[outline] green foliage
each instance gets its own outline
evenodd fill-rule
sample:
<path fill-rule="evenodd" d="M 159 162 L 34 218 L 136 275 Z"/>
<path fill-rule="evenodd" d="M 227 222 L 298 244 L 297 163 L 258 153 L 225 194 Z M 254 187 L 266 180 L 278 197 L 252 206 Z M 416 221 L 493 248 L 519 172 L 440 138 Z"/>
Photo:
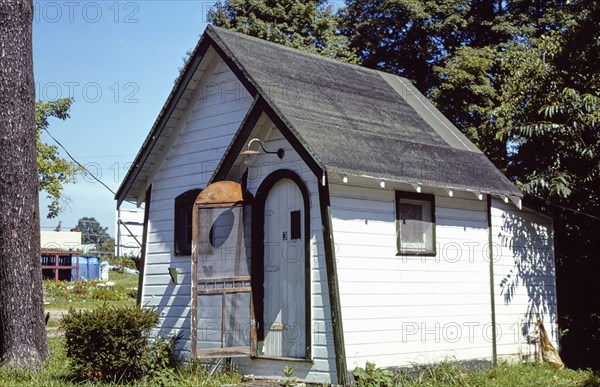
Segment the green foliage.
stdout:
<path fill-rule="evenodd" d="M 497 122 L 494 118 L 494 111 L 499 102 L 499 97 L 493 81 L 489 74 L 495 68 L 498 54 L 495 49 L 488 47 L 478 48 L 466 46 L 460 48 L 446 61 L 444 66 L 435 66 L 434 70 L 441 83 L 430 93 L 441 112 L 459 128 L 501 169 L 505 169 L 507 164 L 506 148 L 504 142 L 497 138 Z"/>
<path fill-rule="evenodd" d="M 564 43 L 561 48 L 560 54 L 556 59 L 557 67 L 563 70 L 571 78 L 566 86 L 588 93 L 598 95 L 600 91 L 600 71 L 597 64 L 600 57 L 600 22 L 600 3 L 595 0 L 578 0 L 571 2 L 569 9 L 572 16 L 572 21 L 568 30 L 564 34 Z"/>
<path fill-rule="evenodd" d="M 52 101 L 46 102 L 39 101 L 35 103 L 36 117 L 37 156 L 40 190 L 47 192 L 47 198 L 51 200 L 48 206 L 47 218 L 53 218 L 57 216 L 61 209 L 61 202 L 63 185 L 76 182 L 76 173 L 81 169 L 76 164 L 59 156 L 58 150 L 57 146 L 47 144 L 41 141 L 41 132 L 49 127 L 49 118 L 54 117 L 65 121 L 69 116 L 69 110 L 73 100 L 70 98 L 63 98 Z"/>
<path fill-rule="evenodd" d="M 356 381 L 358 386 L 365 387 L 381 387 L 390 386 L 394 385 L 394 373 L 389 370 L 376 368 L 375 364 L 367 361 L 365 368 L 357 367 L 353 372 Z"/>
<path fill-rule="evenodd" d="M 469 378 L 476 374 L 468 370 L 465 366 L 458 362 L 449 360 L 446 360 L 441 362 L 427 365 L 418 365 L 408 370 L 404 370 L 398 373 L 397 378 L 402 383 L 427 386 L 458 386 L 469 385 Z"/>
<path fill-rule="evenodd" d="M 600 139 L 597 135 L 597 101 L 600 88 L 600 72 L 597 66 L 575 65 L 568 58 L 578 57 L 583 63 L 595 60 L 574 53 L 573 47 L 578 47 L 576 52 L 597 52 L 599 43 L 582 37 L 582 24 L 590 28 L 585 34 L 600 33 L 598 4 L 580 0 L 571 4 L 556 1 L 546 2 L 538 9 L 523 1 L 506 2 L 506 13 L 493 16 L 503 33 L 503 38 L 481 45 L 461 48 L 435 68 L 440 80 L 432 94 L 441 110 L 467 134 L 492 160 L 501 169 L 527 192 L 544 197 L 555 203 L 599 213 L 600 196 L 590 194 L 600 182 L 597 170 L 585 166 L 597 165 L 596 150 Z"/>
<path fill-rule="evenodd" d="M 109 237 L 105 239 L 97 246 L 97 251 L 108 255 L 113 255 L 115 251 L 115 239 L 111 237 Z"/>
<path fill-rule="evenodd" d="M 102 227 L 99 222 L 93 217 L 83 217 L 78 220 L 77 228 L 79 228 L 82 233 L 82 244 L 95 244 L 96 248 L 100 248 L 102 243 L 110 238 L 110 235 L 107 233 L 108 227 Z M 114 252 L 114 246 L 113 249 Z"/>
<path fill-rule="evenodd" d="M 107 262 L 111 265 L 115 266 L 126 267 L 132 269 L 137 269 L 136 260 L 133 259 L 128 257 L 112 257 L 107 260 Z"/>
<path fill-rule="evenodd" d="M 4 368 L 0 367 L 0 386 L 8 386 L 13 387 L 17 386 L 30 387 L 34 386 L 55 387 L 96 386 L 112 386 L 123 385 L 123 383 L 118 383 L 98 381 L 93 381 L 84 382 L 73 380 L 67 358 L 64 337 L 49 339 L 50 356 L 42 370 L 33 372 L 22 369 Z M 134 381 L 127 385 L 145 387 L 151 386 L 180 387 L 198 386 L 205 387 L 220 387 L 226 385 L 238 385 L 241 379 L 239 374 L 231 372 L 220 372 L 212 373 L 205 367 L 194 365 L 192 366 L 184 366 L 170 367 L 155 371 L 144 380 L 140 381 Z"/>
<path fill-rule="evenodd" d="M 98 280 L 84 281 L 63 281 L 45 280 L 43 283 L 44 299 L 48 306 L 52 308 L 59 308 L 72 306 L 89 308 L 102 305 L 103 302 L 109 301 L 115 304 L 127 304 L 135 302 L 137 295 L 137 284 L 138 276 L 134 275 L 121 274 L 116 272 L 111 272 L 111 280 L 116 284 L 113 286 L 106 286 Z"/>
<path fill-rule="evenodd" d="M 358 386 L 371 386 L 375 387 L 400 386 L 430 387 L 447 386 L 476 386 L 480 387 L 513 386 L 544 386 L 548 385 L 565 386 L 600 386 L 600 378 L 590 371 L 558 370 L 547 364 L 539 363 L 522 364 L 518 363 L 500 363 L 496 368 L 489 365 L 481 365 L 469 368 L 456 361 L 447 360 L 439 363 L 424 365 L 419 365 L 394 371 L 378 369 L 371 363 L 367 362 L 365 368 L 355 368 L 354 375 Z"/>
<path fill-rule="evenodd" d="M 286 378 L 286 380 L 281 384 L 285 387 L 290 387 L 296 385 L 297 379 L 297 378 L 293 376 L 295 369 L 296 368 L 286 366 L 283 371 L 283 373 Z"/>
<path fill-rule="evenodd" d="M 347 38 L 339 33 L 338 25 L 339 21 L 332 7 L 328 5 L 326 0 L 285 0 L 281 1 L 267 0 L 246 1 L 242 0 L 225 0 L 219 3 L 208 13 L 209 21 L 215 25 L 291 47 L 319 54 L 328 57 L 349 62 L 357 62 L 355 51 L 349 48 Z"/>
<path fill-rule="evenodd" d="M 590 371 L 565 369 L 556 370 L 546 364 L 518 364 L 500 363 L 497 368 L 482 368 L 475 370 L 468 369 L 456 362 L 450 361 L 426 366 L 419 366 L 395 372 L 391 386 L 435 387 L 440 386 L 468 386 L 487 387 L 510 386 L 520 387 L 539 386 L 591 387 L 600 385 L 600 378 Z M 33 372 L 20 369 L 0 368 L 0 386 L 46 386 L 50 387 L 81 386 L 81 382 L 71 380 L 70 368 L 66 357 L 65 342 L 64 338 L 49 339 L 51 356 L 42 370 Z M 188 386 L 219 387 L 225 385 L 239 385 L 241 379 L 239 374 L 232 372 L 219 372 L 211 374 L 209 369 L 196 362 L 189 366 L 168 367 L 154 372 L 145 380 L 132 382 L 130 386 Z M 115 383 L 97 381 L 84 384 L 98 386 L 115 386 Z M 462 384 L 452 381 L 460 380 Z"/>
<path fill-rule="evenodd" d="M 441 61 L 447 53 L 460 46 L 465 39 L 469 21 L 469 1 L 463 0 L 399 0 L 380 0 L 370 1 L 348 0 L 346 9 L 342 14 L 344 32 L 350 39 L 351 47 L 357 51 L 364 66 L 374 68 L 401 75 L 412 80 L 421 91 L 427 91 L 436 83 L 432 68 Z"/>
<path fill-rule="evenodd" d="M 155 338 L 151 339 L 150 332 L 158 324 L 158 314 L 152 310 L 135 307 L 112 307 L 104 306 L 96 309 L 78 311 L 71 309 L 67 315 L 63 317 L 61 325 L 64 330 L 67 350 L 66 355 L 69 360 L 70 368 L 75 378 L 118 382 L 126 382 L 139 379 L 170 366 L 175 344 L 174 339 Z"/>
<path fill-rule="evenodd" d="M 440 110 L 479 146 L 496 165 L 525 190 L 559 203 L 577 190 L 581 181 L 600 183 L 596 177 L 578 173 L 582 165 L 595 165 L 592 156 L 597 140 L 590 135 L 597 128 L 590 108 L 573 100 L 567 100 L 563 90 L 572 89 L 590 101 L 600 95 L 600 72 L 596 63 L 600 46 L 597 37 L 600 33 L 600 5 L 592 0 L 567 1 L 557 0 L 534 3 L 524 0 L 489 2 L 461 0 L 381 0 L 366 2 L 350 0 L 342 14 L 343 28 L 365 66 L 381 69 L 405 76 L 414 81 L 419 89 L 433 97 Z M 585 131 L 588 136 L 567 136 L 575 127 L 566 123 L 570 121 L 577 124 L 577 131 Z M 569 106 L 569 114 L 558 114 L 557 108 Z"/>
<path fill-rule="evenodd" d="M 558 99 L 551 104 L 542 107 L 539 112 L 545 119 L 532 124 L 520 126 L 515 131 L 529 141 L 540 140 L 558 152 L 549 155 L 542 163 L 543 167 L 530 176 L 527 183 L 523 185 L 523 189 L 528 192 L 548 192 L 550 196 L 568 198 L 574 190 L 587 193 L 587 199 L 596 203 L 600 203 L 600 192 L 595 191 L 600 180 L 600 169 L 588 167 L 592 165 L 600 165 L 600 133 L 599 129 L 600 109 L 600 98 L 589 94 L 582 95 L 574 89 L 565 88 Z"/>
<path fill-rule="evenodd" d="M 123 300 L 127 298 L 127 294 L 121 293 L 109 287 L 97 287 L 93 289 L 91 296 L 94 299 L 102 301 L 118 301 Z"/>

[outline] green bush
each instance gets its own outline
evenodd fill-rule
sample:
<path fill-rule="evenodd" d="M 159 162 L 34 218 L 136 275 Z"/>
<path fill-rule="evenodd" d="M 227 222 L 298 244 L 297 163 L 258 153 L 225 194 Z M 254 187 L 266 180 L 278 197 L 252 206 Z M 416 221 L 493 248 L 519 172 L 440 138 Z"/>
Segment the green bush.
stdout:
<path fill-rule="evenodd" d="M 176 339 L 157 338 L 153 340 L 149 337 L 151 331 L 158 322 L 158 315 L 155 311 L 136 307 L 109 307 L 105 305 L 97 309 L 77 311 L 73 309 L 62 319 L 61 324 L 65 332 L 66 348 L 66 355 L 69 360 L 69 366 L 76 379 L 90 379 L 99 381 L 120 382 L 127 382 L 148 376 L 170 366 Z"/>

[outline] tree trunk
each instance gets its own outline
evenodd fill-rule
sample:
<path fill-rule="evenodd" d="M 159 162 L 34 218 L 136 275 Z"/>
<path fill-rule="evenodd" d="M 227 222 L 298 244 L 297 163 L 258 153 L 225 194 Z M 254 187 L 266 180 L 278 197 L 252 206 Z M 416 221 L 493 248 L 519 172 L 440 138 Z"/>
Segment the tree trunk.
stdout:
<path fill-rule="evenodd" d="M 5 365 L 30 368 L 38 367 L 48 354 L 48 350 L 43 313 L 43 298 L 41 278 L 39 225 L 38 181 L 35 124 L 35 99 L 32 56 L 32 32 L 33 2 L 29 0 L 0 0 L 0 362 Z"/>

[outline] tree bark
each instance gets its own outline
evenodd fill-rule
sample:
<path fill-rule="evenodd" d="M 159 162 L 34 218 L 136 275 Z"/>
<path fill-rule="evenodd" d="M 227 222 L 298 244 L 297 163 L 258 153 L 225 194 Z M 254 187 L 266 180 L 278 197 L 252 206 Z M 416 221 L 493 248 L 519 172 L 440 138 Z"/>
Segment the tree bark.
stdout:
<path fill-rule="evenodd" d="M 35 125 L 35 98 L 32 57 L 32 38 L 33 4 L 32 0 L 0 0 L 0 362 L 5 365 L 29 368 L 37 368 L 48 355 L 48 350 L 43 313 L 43 300 L 40 257 L 38 179 Z"/>

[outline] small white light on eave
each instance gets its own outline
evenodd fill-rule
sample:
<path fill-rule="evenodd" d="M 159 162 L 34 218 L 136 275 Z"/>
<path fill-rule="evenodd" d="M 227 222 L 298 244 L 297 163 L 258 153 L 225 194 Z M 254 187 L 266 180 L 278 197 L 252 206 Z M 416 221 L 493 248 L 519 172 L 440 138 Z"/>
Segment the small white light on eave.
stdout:
<path fill-rule="evenodd" d="M 348 183 L 348 176 L 346 175 L 345 174 L 342 178 L 343 183 Z"/>
<path fill-rule="evenodd" d="M 385 188 L 385 181 L 381 180 L 379 183 L 379 184 L 381 188 Z"/>
<path fill-rule="evenodd" d="M 447 193 L 449 197 L 453 197 L 453 190 L 451 189 L 445 189 L 445 190 Z"/>
<path fill-rule="evenodd" d="M 411 185 L 415 190 L 417 193 L 421 193 L 422 191 L 422 187 L 420 185 L 416 184 L 411 184 Z"/>
<path fill-rule="evenodd" d="M 518 209 L 522 209 L 522 202 L 521 198 L 514 196 L 509 196 L 508 198 Z"/>

